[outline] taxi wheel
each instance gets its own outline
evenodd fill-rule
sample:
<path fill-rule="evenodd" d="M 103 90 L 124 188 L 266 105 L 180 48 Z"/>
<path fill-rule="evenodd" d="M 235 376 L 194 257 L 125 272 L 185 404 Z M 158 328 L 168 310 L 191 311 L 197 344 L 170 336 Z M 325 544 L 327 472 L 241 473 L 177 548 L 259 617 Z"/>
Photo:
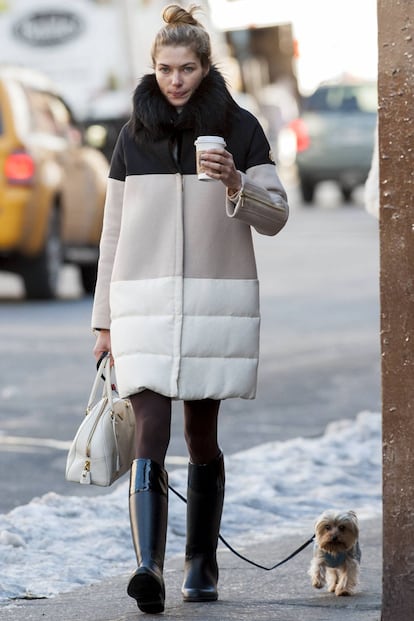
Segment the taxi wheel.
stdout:
<path fill-rule="evenodd" d="M 22 275 L 23 277 L 27 299 L 52 299 L 56 297 L 58 289 L 58 284 L 59 276 L 62 264 L 62 244 L 60 236 L 60 223 L 58 210 L 54 209 L 51 215 L 48 234 L 45 245 L 41 253 L 35 257 L 26 260 Z"/>

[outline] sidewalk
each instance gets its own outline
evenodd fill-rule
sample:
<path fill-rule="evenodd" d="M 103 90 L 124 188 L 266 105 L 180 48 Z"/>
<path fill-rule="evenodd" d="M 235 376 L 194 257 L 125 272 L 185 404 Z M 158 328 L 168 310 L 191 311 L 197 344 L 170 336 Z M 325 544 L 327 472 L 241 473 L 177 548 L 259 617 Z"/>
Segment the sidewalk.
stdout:
<path fill-rule="evenodd" d="M 381 550 L 382 546 L 381 519 L 360 522 L 360 541 L 362 550 L 361 581 L 357 594 L 351 597 L 336 597 L 325 590 L 319 591 L 312 588 L 307 572 L 312 555 L 311 546 L 281 567 L 271 572 L 260 570 L 239 559 L 220 544 L 219 553 L 220 578 L 219 587 L 219 601 L 211 603 L 183 603 L 180 594 L 183 571 L 183 558 L 175 557 L 166 561 L 165 572 L 167 596 L 165 613 L 161 615 L 147 615 L 140 613 L 134 601 L 127 596 L 125 590 L 128 576 L 107 580 L 92 586 L 78 589 L 47 600 L 19 601 L 8 607 L 0 607 L 0 621 L 130 621 L 158 619 L 204 621 L 379 621 L 381 614 Z M 269 566 L 284 558 L 306 540 L 310 533 L 305 533 L 303 538 L 290 537 L 243 549 L 243 554 L 261 564 Z"/>

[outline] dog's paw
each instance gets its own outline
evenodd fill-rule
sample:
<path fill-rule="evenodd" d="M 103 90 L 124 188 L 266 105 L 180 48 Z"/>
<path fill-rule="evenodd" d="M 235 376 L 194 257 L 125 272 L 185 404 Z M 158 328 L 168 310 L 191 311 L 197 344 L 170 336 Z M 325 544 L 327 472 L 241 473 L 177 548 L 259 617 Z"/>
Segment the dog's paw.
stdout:
<path fill-rule="evenodd" d="M 335 595 L 338 596 L 348 596 L 352 595 L 352 592 L 349 590 L 345 588 L 341 587 L 342 588 L 338 587 L 335 590 Z"/>
<path fill-rule="evenodd" d="M 321 579 L 317 578 L 313 578 L 312 581 L 312 586 L 317 589 L 319 589 L 323 588 L 324 584 L 324 583 Z"/>

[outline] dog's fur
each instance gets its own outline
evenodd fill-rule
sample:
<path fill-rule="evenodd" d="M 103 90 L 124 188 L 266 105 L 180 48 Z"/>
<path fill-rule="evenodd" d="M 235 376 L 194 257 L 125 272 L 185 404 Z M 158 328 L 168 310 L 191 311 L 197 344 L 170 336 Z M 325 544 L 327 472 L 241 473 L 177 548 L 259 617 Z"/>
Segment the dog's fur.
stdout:
<path fill-rule="evenodd" d="M 337 596 L 353 595 L 358 583 L 360 564 L 359 529 L 357 516 L 353 510 L 339 513 L 329 509 L 320 515 L 315 524 L 315 541 L 314 554 L 309 571 L 313 587 L 320 589 L 326 584 L 330 593 L 334 591 Z"/>

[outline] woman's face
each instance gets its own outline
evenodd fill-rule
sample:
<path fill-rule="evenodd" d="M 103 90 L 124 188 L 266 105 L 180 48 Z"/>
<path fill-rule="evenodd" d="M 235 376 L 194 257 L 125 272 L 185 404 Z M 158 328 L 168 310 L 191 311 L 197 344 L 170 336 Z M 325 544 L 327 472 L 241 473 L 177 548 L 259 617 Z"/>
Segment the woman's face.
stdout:
<path fill-rule="evenodd" d="M 175 107 L 180 108 L 186 104 L 201 82 L 208 72 L 210 68 L 203 68 L 200 61 L 191 48 L 184 46 L 164 46 L 159 48 L 155 62 L 155 74 L 158 85 L 162 93 L 171 105 Z"/>

